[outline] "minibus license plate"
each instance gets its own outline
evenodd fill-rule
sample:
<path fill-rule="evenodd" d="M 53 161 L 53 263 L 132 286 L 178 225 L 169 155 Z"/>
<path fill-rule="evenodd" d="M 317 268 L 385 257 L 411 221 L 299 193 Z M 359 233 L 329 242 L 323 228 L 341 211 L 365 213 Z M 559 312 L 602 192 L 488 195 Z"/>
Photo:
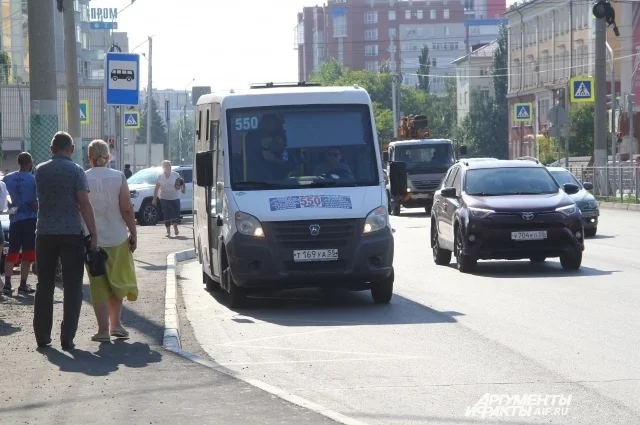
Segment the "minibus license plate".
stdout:
<path fill-rule="evenodd" d="M 523 231 L 519 232 L 511 232 L 511 239 L 515 241 L 523 241 L 538 240 L 542 240 L 547 239 L 547 231 Z"/>
<path fill-rule="evenodd" d="M 293 250 L 293 256 L 294 262 L 301 262 L 324 261 L 334 261 L 338 260 L 338 249 L 323 249 L 321 250 Z"/>

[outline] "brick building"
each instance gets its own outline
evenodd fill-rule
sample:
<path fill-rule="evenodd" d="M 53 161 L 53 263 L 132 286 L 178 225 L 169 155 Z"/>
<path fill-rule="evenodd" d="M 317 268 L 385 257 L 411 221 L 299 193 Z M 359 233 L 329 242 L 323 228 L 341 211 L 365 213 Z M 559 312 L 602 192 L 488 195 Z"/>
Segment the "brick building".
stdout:
<path fill-rule="evenodd" d="M 415 85 L 417 80 L 418 57 L 423 44 L 430 48 L 432 93 L 440 93 L 444 88 L 444 76 L 455 76 L 454 60 L 467 52 L 471 43 L 475 44 L 484 36 L 487 43 L 493 41 L 499 21 L 495 19 L 502 16 L 506 7 L 505 0 L 415 0 L 333 0 L 325 6 L 306 7 L 298 14 L 297 25 L 294 31 L 295 41 L 294 48 L 298 50 L 299 60 L 299 80 L 308 80 L 324 61 L 336 59 L 344 66 L 354 69 L 364 69 L 376 71 L 385 63 L 393 71 L 402 72 L 404 84 Z M 484 19 L 494 26 L 484 35 L 476 29 Z"/>

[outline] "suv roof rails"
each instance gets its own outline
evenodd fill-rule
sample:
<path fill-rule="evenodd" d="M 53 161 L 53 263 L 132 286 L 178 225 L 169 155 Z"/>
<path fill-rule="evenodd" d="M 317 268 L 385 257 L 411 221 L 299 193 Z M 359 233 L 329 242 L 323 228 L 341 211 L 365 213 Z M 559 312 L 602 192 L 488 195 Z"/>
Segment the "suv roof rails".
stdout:
<path fill-rule="evenodd" d="M 536 164 L 540 164 L 540 162 L 536 158 L 529 156 L 522 156 L 524 157 L 520 157 L 516 158 L 516 160 L 529 161 L 535 162 Z"/>
<path fill-rule="evenodd" d="M 321 84 L 312 82 L 301 81 L 296 83 L 275 83 L 273 82 L 249 84 L 250 89 L 259 89 L 272 88 L 295 87 L 312 87 L 321 86 Z"/>

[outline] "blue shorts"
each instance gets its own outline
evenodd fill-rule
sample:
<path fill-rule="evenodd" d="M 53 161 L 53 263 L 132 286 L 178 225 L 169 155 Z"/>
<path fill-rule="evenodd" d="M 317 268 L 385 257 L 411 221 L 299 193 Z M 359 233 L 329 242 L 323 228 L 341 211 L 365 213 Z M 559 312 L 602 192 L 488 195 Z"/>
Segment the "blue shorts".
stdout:
<path fill-rule="evenodd" d="M 13 263 L 17 262 L 21 250 L 24 261 L 31 262 L 35 261 L 35 250 L 36 228 L 37 219 L 33 218 L 12 222 L 10 223 L 9 234 L 9 248 L 7 256 L 8 261 Z"/>

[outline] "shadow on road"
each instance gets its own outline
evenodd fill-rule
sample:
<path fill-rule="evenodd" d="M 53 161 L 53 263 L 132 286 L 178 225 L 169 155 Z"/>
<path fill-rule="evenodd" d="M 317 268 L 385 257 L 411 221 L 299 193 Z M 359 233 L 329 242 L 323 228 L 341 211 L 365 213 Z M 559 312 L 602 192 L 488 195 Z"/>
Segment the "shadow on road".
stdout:
<path fill-rule="evenodd" d="M 516 278 L 542 278 L 555 277 L 560 278 L 564 277 L 587 276 L 607 276 L 620 271 L 602 270 L 585 266 L 576 271 L 567 271 L 563 270 L 558 261 L 550 261 L 540 264 L 532 263 L 528 261 L 491 261 L 485 262 L 479 261 L 477 267 L 473 274 L 479 276 L 486 277 L 511 279 Z M 455 261 L 449 267 L 456 268 Z"/>
<path fill-rule="evenodd" d="M 391 325 L 418 324 L 457 323 L 455 317 L 464 315 L 458 312 L 445 312 L 435 310 L 394 293 L 391 304 L 385 305 L 373 304 L 369 291 L 355 292 L 336 290 L 325 290 L 305 289 L 303 290 L 289 290 L 261 296 L 252 296 L 248 299 L 246 308 L 234 310 L 243 315 L 232 319 L 238 323 L 254 323 L 253 319 L 289 327 L 302 326 L 328 326 Z M 226 305 L 225 292 L 209 293 L 220 303 Z"/>
<path fill-rule="evenodd" d="M 151 350 L 148 344 L 138 342 L 132 343 L 121 341 L 115 341 L 111 343 L 101 343 L 97 352 L 91 352 L 78 349 L 73 349 L 66 354 L 51 347 L 44 348 L 39 350 L 47 359 L 51 363 L 59 367 L 59 371 L 70 373 L 79 373 L 91 376 L 105 376 L 116 371 L 122 366 L 130 368 L 143 368 L 152 363 L 161 362 L 162 356 L 158 351 Z"/>
<path fill-rule="evenodd" d="M 593 240 L 608 239 L 616 238 L 617 237 L 613 235 L 609 235 L 597 234 L 595 236 L 589 237 L 586 238 L 587 244 L 589 240 Z"/>
<path fill-rule="evenodd" d="M 7 336 L 17 332 L 21 331 L 21 327 L 14 326 L 10 323 L 9 323 L 4 320 L 0 319 L 0 336 Z"/>

